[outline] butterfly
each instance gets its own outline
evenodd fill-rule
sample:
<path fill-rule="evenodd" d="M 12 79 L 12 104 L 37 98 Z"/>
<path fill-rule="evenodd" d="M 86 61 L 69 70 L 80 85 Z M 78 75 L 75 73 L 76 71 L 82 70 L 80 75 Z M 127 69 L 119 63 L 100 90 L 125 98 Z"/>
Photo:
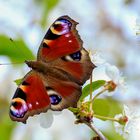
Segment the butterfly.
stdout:
<path fill-rule="evenodd" d="M 95 66 L 91 61 L 88 52 L 83 47 L 83 43 L 76 29 L 77 22 L 72 19 L 68 16 L 62 16 L 57 19 L 54 22 L 50 27 L 47 32 L 43 39 L 39 48 L 37 56 L 37 60 L 33 61 L 24 61 L 31 69 L 25 76 L 20 84 L 17 88 L 11 102 L 10 107 L 10 112 L 9 110 L 10 117 L 13 121 L 17 121 L 25 123 L 29 116 L 34 116 L 32 115 L 38 114 L 42 112 L 47 112 L 48 108 L 55 111 L 60 111 L 69 107 L 76 107 L 82 92 L 82 85 L 89 79 L 92 72 Z"/>

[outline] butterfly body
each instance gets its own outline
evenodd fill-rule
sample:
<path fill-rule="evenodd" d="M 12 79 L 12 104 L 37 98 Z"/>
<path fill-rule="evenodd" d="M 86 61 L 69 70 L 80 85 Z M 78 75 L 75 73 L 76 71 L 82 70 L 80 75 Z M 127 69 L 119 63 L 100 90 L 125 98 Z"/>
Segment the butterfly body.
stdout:
<path fill-rule="evenodd" d="M 14 96 L 13 96 L 10 108 L 10 115 L 11 119 L 15 121 L 19 121 L 25 123 L 28 117 L 42 112 L 46 112 L 48 109 L 57 110 L 62 110 L 69 107 L 76 107 L 78 101 L 81 95 L 81 87 L 90 76 L 94 67 L 95 67 L 90 60 L 88 53 L 82 46 L 83 43 L 80 38 L 76 29 L 77 22 L 76 22 L 67 16 L 62 16 L 53 23 L 49 29 L 40 45 L 36 61 L 26 61 L 26 63 L 32 70 L 27 74 L 26 74 L 21 83 L 17 89 Z"/>

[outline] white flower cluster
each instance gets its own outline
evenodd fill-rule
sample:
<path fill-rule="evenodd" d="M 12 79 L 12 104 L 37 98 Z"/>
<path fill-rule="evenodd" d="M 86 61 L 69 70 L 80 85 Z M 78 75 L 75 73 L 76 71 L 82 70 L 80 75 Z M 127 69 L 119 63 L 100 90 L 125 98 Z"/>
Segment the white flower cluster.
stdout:
<path fill-rule="evenodd" d="M 91 61 L 97 66 L 93 72 L 93 75 L 94 79 L 99 80 L 113 81 L 112 82 L 116 87 L 113 91 L 119 92 L 117 91 L 119 91 L 123 93 L 123 91 L 124 93 L 126 89 L 125 80 L 124 78 L 117 67 L 108 63 L 102 58 L 100 56 L 100 52 L 99 54 L 97 53 L 94 55 L 95 54 L 91 55 Z M 108 92 L 105 94 L 110 96 L 114 94 L 116 92 Z"/>
<path fill-rule="evenodd" d="M 117 119 L 127 118 L 126 117 L 128 118 L 124 120 L 124 123 L 122 123 L 114 122 L 114 127 L 115 125 L 116 132 L 123 136 L 124 138 L 128 139 L 129 136 L 130 138 L 130 133 L 132 136 L 132 132 L 136 134 L 140 134 L 140 126 L 139 128 L 140 120 L 140 111 L 137 111 L 133 109 L 128 108 L 128 106 L 124 105 L 124 110 L 123 114 L 118 114 L 114 117 Z M 132 139 L 134 140 L 134 138 Z"/>

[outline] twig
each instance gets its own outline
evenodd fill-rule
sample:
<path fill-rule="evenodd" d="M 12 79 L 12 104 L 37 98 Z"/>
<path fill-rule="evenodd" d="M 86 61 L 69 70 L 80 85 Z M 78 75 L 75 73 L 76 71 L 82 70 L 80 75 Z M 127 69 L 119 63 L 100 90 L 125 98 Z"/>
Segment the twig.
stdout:
<path fill-rule="evenodd" d="M 92 75 L 91 73 L 90 82 L 90 111 L 92 116 L 93 112 L 92 105 L 93 107 L 92 98 Z"/>
<path fill-rule="evenodd" d="M 119 119 L 109 117 L 97 115 L 98 114 L 94 114 L 94 118 L 95 117 L 99 119 L 103 119 L 113 121 L 119 122 Z"/>
<path fill-rule="evenodd" d="M 107 90 L 105 87 L 103 90 L 98 93 L 93 97 L 92 101 L 93 103 L 96 98 Z"/>
<path fill-rule="evenodd" d="M 82 123 L 84 123 L 89 127 L 99 136 L 100 140 L 107 140 L 104 135 L 103 135 L 101 131 L 100 131 L 93 125 L 92 124 L 85 121 Z"/>

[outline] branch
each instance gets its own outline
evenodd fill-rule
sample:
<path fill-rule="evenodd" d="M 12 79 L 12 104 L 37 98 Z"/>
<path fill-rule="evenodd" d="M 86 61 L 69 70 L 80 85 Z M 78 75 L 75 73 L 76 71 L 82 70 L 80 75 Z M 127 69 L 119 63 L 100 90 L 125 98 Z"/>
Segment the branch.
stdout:
<path fill-rule="evenodd" d="M 93 97 L 92 101 L 93 103 L 96 98 L 107 90 L 105 87 L 103 90 L 102 90 Z"/>
<path fill-rule="evenodd" d="M 100 140 L 107 140 L 104 135 L 103 135 L 101 131 L 98 130 L 95 126 L 88 122 L 84 121 L 82 122 L 84 123 L 89 127 L 99 136 Z"/>

